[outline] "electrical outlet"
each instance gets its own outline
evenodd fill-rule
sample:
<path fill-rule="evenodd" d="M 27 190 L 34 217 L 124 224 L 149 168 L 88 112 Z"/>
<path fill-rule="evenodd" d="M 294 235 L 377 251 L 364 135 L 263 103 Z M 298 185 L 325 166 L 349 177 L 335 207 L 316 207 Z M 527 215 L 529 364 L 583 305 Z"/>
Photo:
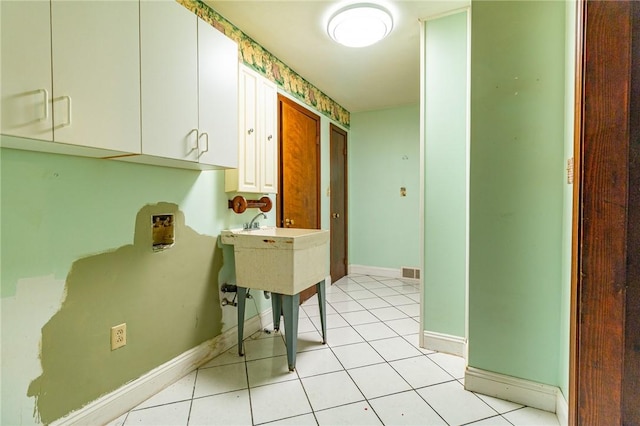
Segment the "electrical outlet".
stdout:
<path fill-rule="evenodd" d="M 126 322 L 116 326 L 111 327 L 111 350 L 117 349 L 126 345 Z"/>

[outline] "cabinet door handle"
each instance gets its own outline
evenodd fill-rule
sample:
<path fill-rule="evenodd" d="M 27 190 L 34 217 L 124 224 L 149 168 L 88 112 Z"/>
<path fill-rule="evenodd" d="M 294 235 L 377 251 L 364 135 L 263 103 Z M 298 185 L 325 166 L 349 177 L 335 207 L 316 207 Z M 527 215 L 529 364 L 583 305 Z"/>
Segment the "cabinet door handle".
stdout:
<path fill-rule="evenodd" d="M 42 121 L 47 120 L 49 117 L 49 95 L 47 90 L 45 89 L 39 89 L 39 92 L 42 92 L 44 96 L 44 110 L 43 108 L 44 116 L 39 120 Z"/>
<path fill-rule="evenodd" d="M 292 219 L 287 219 L 289 218 L 285 219 L 285 224 L 288 228 L 289 227 L 294 225 L 294 220 Z"/>
<path fill-rule="evenodd" d="M 197 128 L 193 128 L 188 134 L 189 135 L 193 133 L 195 133 L 195 143 L 190 150 L 189 153 L 193 152 L 194 150 L 198 150 L 199 148 L 199 144 L 200 134 L 198 129 Z"/>
<path fill-rule="evenodd" d="M 253 133 L 254 131 L 254 129 L 252 128 L 248 130 L 248 133 L 249 135 Z"/>
<path fill-rule="evenodd" d="M 272 135 L 269 135 L 267 139 L 267 140 L 271 141 L 272 139 Z"/>
<path fill-rule="evenodd" d="M 63 98 L 61 99 L 66 99 L 67 101 L 67 122 L 61 125 L 64 127 L 71 126 L 72 122 L 72 101 L 70 96 L 66 95 L 61 97 Z"/>
<path fill-rule="evenodd" d="M 201 151 L 199 155 L 201 155 L 209 151 L 209 137 L 207 132 L 202 132 L 198 137 L 198 139 L 203 136 L 206 136 L 205 140 L 206 142 L 205 149 Z"/>
<path fill-rule="evenodd" d="M 335 220 L 335 218 L 339 218 L 340 216 L 340 214 L 338 213 L 332 213 L 332 216 Z"/>

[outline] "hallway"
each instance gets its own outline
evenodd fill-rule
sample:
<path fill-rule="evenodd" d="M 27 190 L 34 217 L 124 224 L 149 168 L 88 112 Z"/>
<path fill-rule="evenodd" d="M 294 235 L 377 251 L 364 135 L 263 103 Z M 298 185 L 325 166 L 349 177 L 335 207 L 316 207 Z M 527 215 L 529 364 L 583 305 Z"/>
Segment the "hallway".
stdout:
<path fill-rule="evenodd" d="M 237 357 L 237 347 L 232 348 L 114 421 L 110 425 L 426 425 L 558 425 L 554 414 L 466 391 L 463 387 L 465 364 L 463 358 L 418 348 L 420 285 L 391 278 L 350 274 L 327 288 L 327 345 L 321 345 L 319 316 L 316 296 L 305 302 L 300 308 L 297 364 L 295 372 L 288 372 L 283 334 L 261 331 L 245 339 L 245 358 Z M 263 324 L 262 330 L 272 330 L 272 324 Z"/>

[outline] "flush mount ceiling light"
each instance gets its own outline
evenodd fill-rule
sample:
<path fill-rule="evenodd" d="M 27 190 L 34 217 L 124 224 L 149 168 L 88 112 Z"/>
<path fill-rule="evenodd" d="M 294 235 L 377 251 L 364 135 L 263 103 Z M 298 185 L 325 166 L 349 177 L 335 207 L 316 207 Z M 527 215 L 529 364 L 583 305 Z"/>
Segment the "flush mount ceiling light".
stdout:
<path fill-rule="evenodd" d="M 339 43 L 349 47 L 364 47 L 375 43 L 381 40 L 391 32 L 393 25 L 393 20 L 390 13 L 385 9 L 380 6 L 373 4 L 354 4 L 341 9 L 333 15 L 329 21 L 327 29 L 329 36 L 334 40 Z"/>

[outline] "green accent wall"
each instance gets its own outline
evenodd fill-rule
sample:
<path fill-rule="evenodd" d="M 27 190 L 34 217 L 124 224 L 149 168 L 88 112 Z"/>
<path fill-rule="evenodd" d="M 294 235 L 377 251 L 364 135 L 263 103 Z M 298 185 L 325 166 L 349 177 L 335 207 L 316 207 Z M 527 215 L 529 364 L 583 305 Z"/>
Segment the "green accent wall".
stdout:
<path fill-rule="evenodd" d="M 351 128 L 348 145 L 349 227 L 349 264 L 398 269 L 403 266 L 420 267 L 420 242 L 419 209 L 420 196 L 419 167 L 419 104 L 381 110 L 353 113 L 351 117 Z M 401 197 L 400 187 L 406 187 L 406 197 Z"/>
<path fill-rule="evenodd" d="M 424 260 L 423 279 L 424 285 L 423 322 L 425 330 L 459 337 L 466 337 L 467 221 L 468 139 L 467 135 L 468 65 L 468 15 L 465 11 L 451 15 L 424 22 L 424 125 Z"/>
<path fill-rule="evenodd" d="M 223 171 L 202 172 L 17 150 L 0 149 L 1 178 L 2 322 L 2 424 L 48 423 L 117 388 L 236 325 L 234 308 L 219 305 L 219 276 L 233 277 L 225 251 L 217 243 L 221 229 L 240 226 L 256 213 L 252 210 L 238 216 L 227 208 Z M 176 244 L 163 252 L 152 252 L 151 214 L 174 213 L 176 220 Z M 127 322 L 128 341 L 126 347 L 110 351 L 110 327 Z M 254 303 L 248 304 L 247 319 L 268 307 L 269 302 L 257 296 Z M 267 224 L 273 224 L 275 215 L 271 212 Z"/>
<path fill-rule="evenodd" d="M 474 1 L 472 5 L 471 46 L 470 237 L 469 258 L 469 366 L 552 385 L 558 384 L 562 298 L 563 226 L 565 107 L 565 1 Z"/>

